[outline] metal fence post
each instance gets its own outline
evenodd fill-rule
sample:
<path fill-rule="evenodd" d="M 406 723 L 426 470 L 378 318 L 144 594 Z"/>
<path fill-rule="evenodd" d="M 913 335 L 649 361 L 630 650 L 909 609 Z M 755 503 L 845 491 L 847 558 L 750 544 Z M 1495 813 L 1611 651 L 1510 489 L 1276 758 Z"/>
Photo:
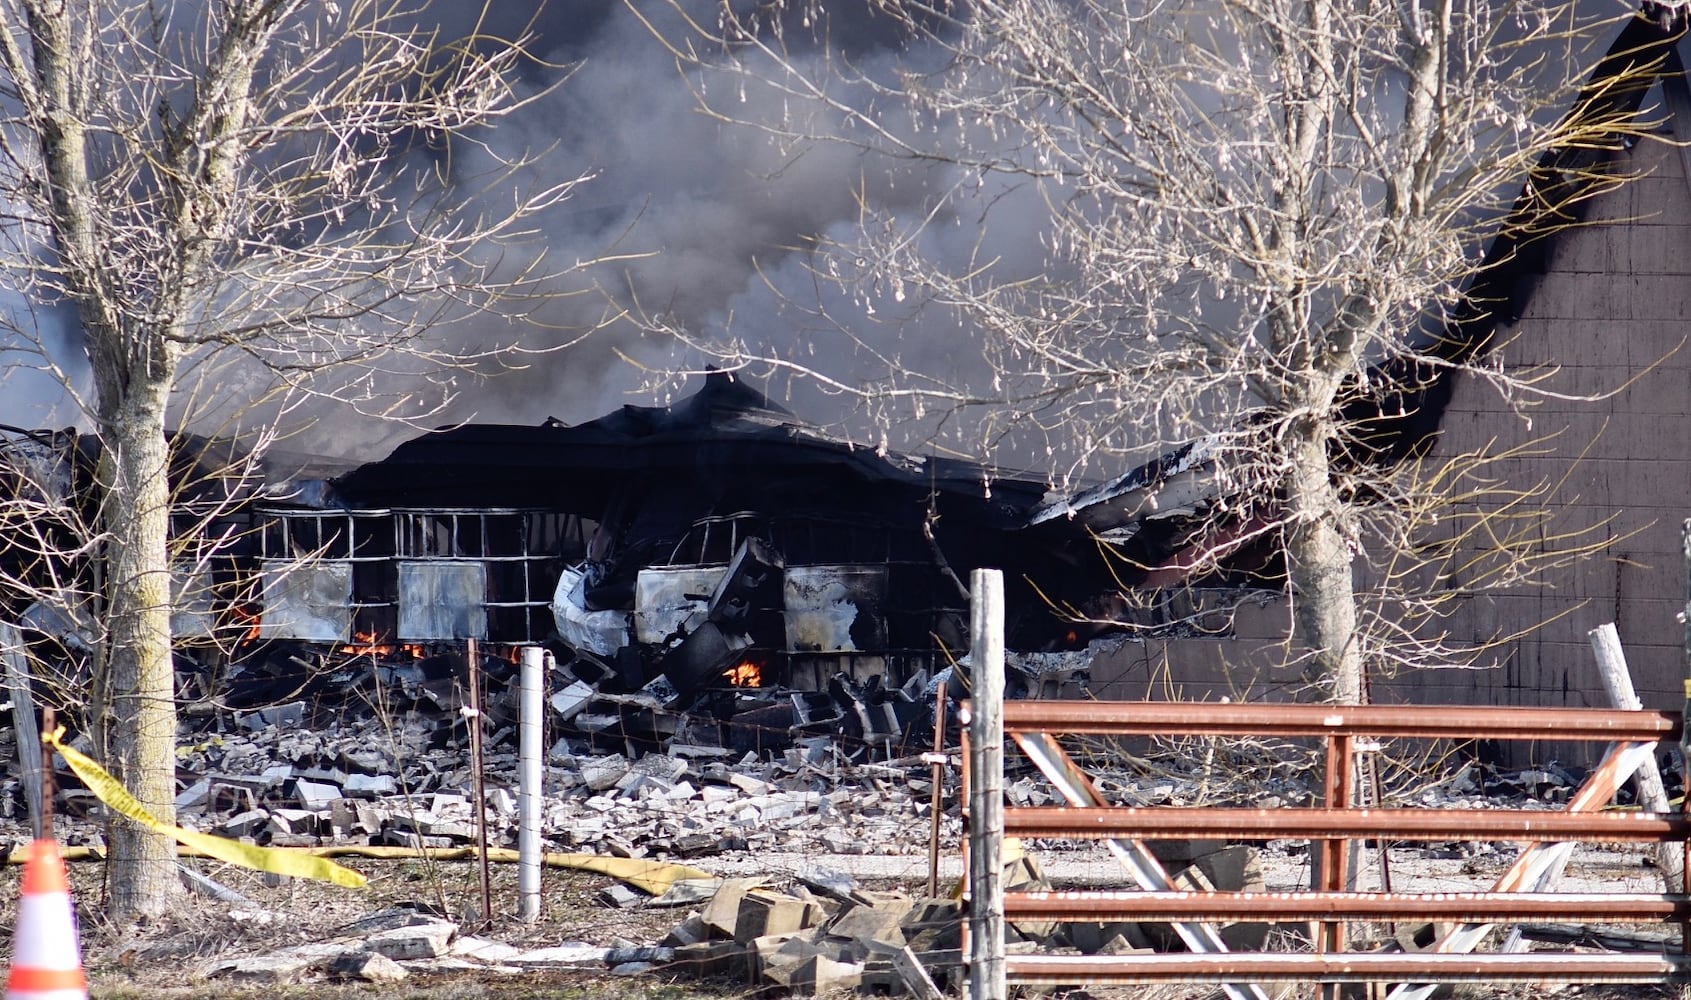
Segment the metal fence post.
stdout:
<path fill-rule="evenodd" d="M 1004 933 L 1005 927 L 1002 873 L 1004 736 L 1002 710 L 1004 683 L 1004 612 L 1002 574 L 997 570 L 978 569 L 972 573 L 970 743 L 972 781 L 970 789 L 970 887 L 969 918 L 971 953 L 969 976 L 969 1000 L 1004 1000 L 1007 994 Z"/>
<path fill-rule="evenodd" d="M 519 891 L 522 920 L 532 923 L 538 920 L 541 909 L 541 798 L 543 746 L 544 690 L 545 665 L 551 654 L 541 647 L 524 647 L 521 654 L 519 740 Z"/>

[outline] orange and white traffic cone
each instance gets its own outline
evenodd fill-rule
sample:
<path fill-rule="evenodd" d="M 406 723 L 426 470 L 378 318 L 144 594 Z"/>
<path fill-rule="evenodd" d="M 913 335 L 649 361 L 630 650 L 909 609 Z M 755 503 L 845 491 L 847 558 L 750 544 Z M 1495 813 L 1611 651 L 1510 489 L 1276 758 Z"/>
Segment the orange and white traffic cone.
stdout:
<path fill-rule="evenodd" d="M 7 980 L 5 1000 L 84 1000 L 88 997 L 72 909 L 66 870 L 55 840 L 38 839 L 33 842 L 25 864 L 22 889 L 13 936 L 13 956 Z"/>

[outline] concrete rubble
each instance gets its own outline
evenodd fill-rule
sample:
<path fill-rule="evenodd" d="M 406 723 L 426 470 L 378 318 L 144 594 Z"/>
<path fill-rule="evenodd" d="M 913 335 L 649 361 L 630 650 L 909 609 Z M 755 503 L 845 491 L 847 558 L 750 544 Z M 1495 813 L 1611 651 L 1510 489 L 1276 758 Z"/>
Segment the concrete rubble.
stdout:
<path fill-rule="evenodd" d="M 276 985 L 321 979 L 376 982 L 464 971 L 486 976 L 559 968 L 720 978 L 801 995 L 846 990 L 931 998 L 958 987 L 961 902 L 874 889 L 812 870 L 790 886 L 777 885 L 771 872 L 744 878 L 683 879 L 656 898 L 608 879 L 596 901 L 607 908 L 672 908 L 678 914 L 667 936 L 652 942 L 565 942 L 532 949 L 476 937 L 442 914 L 405 909 L 383 911 L 323 939 L 258 955 L 212 959 L 199 970 L 207 978 Z M 774 855 L 925 855 L 933 770 L 921 757 L 873 763 L 854 761 L 825 740 L 755 754 L 702 743 L 669 742 L 660 752 L 601 751 L 586 739 L 564 737 L 553 743 L 546 768 L 545 849 L 657 860 Z M 273 845 L 359 844 L 457 849 L 475 843 L 475 817 L 463 727 L 418 710 L 363 719 L 300 710 L 195 734 L 179 748 L 179 821 L 185 826 Z M 1154 925 L 1022 923 L 1009 929 L 1018 947 L 1097 954 L 1172 947 L 1168 928 Z M 1170 874 L 1195 885 L 1250 889 L 1263 886 L 1253 849 L 1181 842 L 1157 846 Z M 485 754 L 488 845 L 511 846 L 516 840 L 516 758 L 501 728 Z M 1140 803 L 1191 795 L 1191 783 L 1178 776 L 1147 776 L 1121 767 L 1100 770 L 1099 781 L 1118 801 Z M 1009 863 L 1005 883 L 1012 889 L 1051 889 L 1033 853 Z M 955 845 L 961 835 L 955 769 L 946 769 L 944 844 Z M 1042 804 L 1049 792 L 1038 778 L 1018 773 L 1006 790 L 1015 805 Z M 1223 929 L 1231 942 L 1260 941 L 1267 928 L 1234 926 Z M 91 800 L 61 792 L 60 807 L 92 808 Z"/>
<path fill-rule="evenodd" d="M 543 826 L 546 850 L 588 851 L 635 858 L 692 859 L 732 851 L 799 851 L 913 853 L 925 850 L 925 839 L 907 836 L 913 824 L 928 824 L 930 780 L 928 766 L 909 762 L 854 764 L 826 742 L 757 755 L 716 746 L 672 744 L 666 753 L 595 752 L 585 741 L 562 739 L 553 744 L 547 761 Z M 324 720 L 312 728 L 277 725 L 195 734 L 179 749 L 178 821 L 185 827 L 278 847 L 344 843 L 436 848 L 465 847 L 476 839 L 470 761 L 457 736 L 426 715 L 414 714 L 394 719 Z M 484 814 L 490 847 L 516 845 L 517 761 L 513 743 L 502 729 L 491 738 L 483 759 L 487 790 Z M 100 807 L 65 774 L 58 804 L 66 814 L 95 814 Z"/>
<path fill-rule="evenodd" d="M 322 978 L 378 982 L 465 970 L 488 976 L 558 968 L 723 978 L 801 995 L 846 989 L 928 998 L 956 988 L 961 909 L 957 900 L 869 889 L 844 878 L 805 877 L 786 887 L 760 872 L 746 878 L 681 880 L 657 898 L 607 879 L 596 900 L 608 909 L 675 908 L 669 934 L 652 942 L 567 942 L 529 949 L 469 935 L 445 915 L 388 910 L 331 937 L 262 955 L 214 959 L 200 970 L 206 977 L 275 984 Z M 659 861 L 769 856 L 867 855 L 926 855 L 933 773 L 923 756 L 865 761 L 828 735 L 803 736 L 756 751 L 734 748 L 731 727 L 683 725 L 662 741 L 619 739 L 580 728 L 579 721 L 604 706 L 589 684 L 573 681 L 554 689 L 548 728 L 555 735 L 545 767 L 544 849 Z M 202 719 L 179 747 L 179 821 L 184 826 L 270 845 L 311 846 L 338 844 L 433 848 L 472 847 L 477 833 L 466 724 L 449 690 L 361 712 L 302 701 Z M 1201 754 L 1174 752 L 1140 760 L 1114 748 L 1083 758 L 1105 796 L 1127 806 L 1238 800 L 1263 807 L 1304 804 L 1315 796 L 1301 762 L 1275 750 L 1232 747 L 1219 785 Z M 1020 923 L 1010 928 L 1012 947 L 1085 954 L 1116 954 L 1181 947 L 1166 923 Z M 491 847 L 516 845 L 515 719 L 496 683 L 484 716 L 485 827 Z M 1181 840 L 1153 846 L 1177 886 L 1249 891 L 1265 888 L 1255 848 Z M 1475 763 L 1420 794 L 1453 804 L 1522 785 L 1549 804 L 1578 778 L 1552 769 L 1497 776 Z M 1043 806 L 1060 800 L 1030 767 L 1007 775 L 1006 798 L 1014 806 Z M 940 822 L 948 852 L 961 836 L 955 768 L 946 768 Z M 1034 852 L 1011 861 L 1005 877 L 1009 889 L 1051 889 Z M 60 814 L 98 820 L 98 803 L 61 773 Z M 1262 924 L 1228 924 L 1219 929 L 1230 948 L 1257 949 L 1270 931 Z M 88 822 L 70 840 L 98 845 L 97 823 Z"/>

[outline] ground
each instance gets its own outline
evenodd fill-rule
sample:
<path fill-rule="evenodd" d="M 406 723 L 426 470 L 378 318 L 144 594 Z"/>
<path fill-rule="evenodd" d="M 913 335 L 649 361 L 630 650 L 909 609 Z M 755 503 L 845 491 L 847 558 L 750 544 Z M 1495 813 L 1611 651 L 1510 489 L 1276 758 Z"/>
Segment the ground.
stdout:
<path fill-rule="evenodd" d="M 193 860 L 189 864 L 251 900 L 251 907 L 186 895 L 171 916 L 134 927 L 113 927 L 99 918 L 101 868 L 97 862 L 74 862 L 70 871 L 82 921 L 85 960 L 95 998 L 221 998 L 238 992 L 304 1000 L 405 996 L 442 1000 L 475 997 L 533 997 L 563 1000 L 742 1000 L 759 994 L 739 982 L 678 979 L 659 970 L 614 976 L 601 969 L 552 970 L 519 975 L 414 972 L 410 979 L 388 986 L 320 981 L 294 985 L 258 985 L 203 978 L 203 970 L 219 957 L 261 953 L 294 944 L 326 940 L 351 921 L 388 906 L 413 906 L 447 914 L 472 933 L 525 947 L 546 947 L 568 942 L 653 944 L 678 922 L 684 911 L 644 908 L 612 909 L 596 902 L 609 880 L 599 875 L 550 869 L 544 873 L 544 918 L 532 927 L 516 919 L 516 873 L 513 865 L 495 865 L 491 872 L 495 917 L 490 925 L 481 924 L 476 864 L 350 860 L 371 878 L 367 889 L 351 890 L 296 880 L 280 880 L 214 863 Z M 865 872 L 864 884 L 922 893 L 927 875 L 926 858 L 847 856 L 830 858 L 745 855 L 711 858 L 699 864 L 726 876 L 758 871 L 781 883 L 810 865 L 831 865 Z M 1394 886 L 1430 889 L 1465 887 L 1494 878 L 1512 856 L 1508 847 L 1474 853 L 1398 849 L 1392 856 Z M 1571 868 L 1569 888 L 1638 889 L 1659 881 L 1637 853 L 1614 849 L 1583 849 Z M 1096 851 L 1058 851 L 1054 845 L 1038 851 L 1055 882 L 1079 883 L 1112 879 L 1112 865 Z M 1213 989 L 1133 987 L 1068 993 L 1068 1000 L 1172 1000 L 1219 995 Z M 1555 994 L 1580 1000 L 1683 1000 L 1675 989 L 1644 987 L 1574 987 Z M 1281 843 L 1263 851 L 1271 887 L 1294 885 L 1303 874 L 1301 850 Z M 1464 995 L 1500 1000 L 1550 995 L 1543 986 L 1513 989 L 1464 989 Z M 9 912 L 18 886 L 12 877 L 0 897 Z M 946 870 L 955 869 L 956 857 L 947 857 Z"/>

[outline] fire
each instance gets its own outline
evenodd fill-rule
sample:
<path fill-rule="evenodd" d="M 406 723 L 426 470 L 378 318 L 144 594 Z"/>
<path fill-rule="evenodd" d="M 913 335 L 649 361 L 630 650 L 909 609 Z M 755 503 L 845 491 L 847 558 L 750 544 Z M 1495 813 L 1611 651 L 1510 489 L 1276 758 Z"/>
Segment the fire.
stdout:
<path fill-rule="evenodd" d="M 253 642 L 259 638 L 261 633 L 261 613 L 256 605 L 237 605 L 230 610 L 235 625 L 248 627 L 241 638 L 241 642 Z"/>
<path fill-rule="evenodd" d="M 425 654 L 421 644 L 400 644 L 384 641 L 374 632 L 360 631 L 354 633 L 353 642 L 338 647 L 338 651 L 344 654 L 356 656 L 387 657 L 402 653 L 409 655 L 412 659 L 421 659 Z"/>
<path fill-rule="evenodd" d="M 732 686 L 739 687 L 753 688 L 760 687 L 762 683 L 762 675 L 761 666 L 753 660 L 744 660 L 724 672 L 724 676 Z"/>

